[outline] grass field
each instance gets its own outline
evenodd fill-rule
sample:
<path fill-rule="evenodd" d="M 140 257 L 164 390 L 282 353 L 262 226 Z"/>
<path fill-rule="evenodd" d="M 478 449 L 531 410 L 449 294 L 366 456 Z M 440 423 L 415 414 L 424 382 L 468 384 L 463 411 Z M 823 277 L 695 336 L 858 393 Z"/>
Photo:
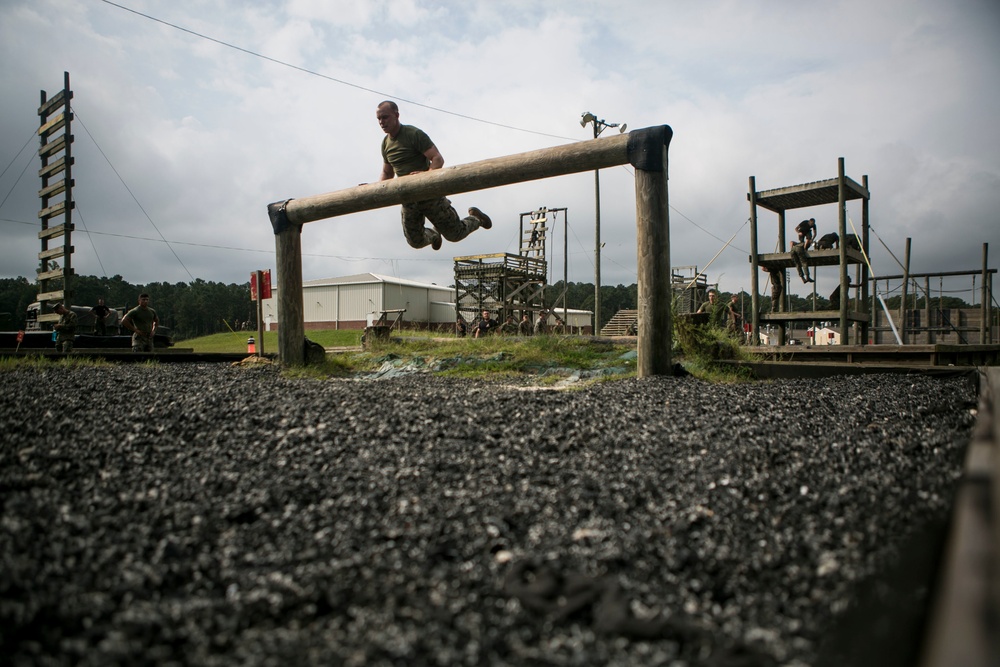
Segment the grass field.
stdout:
<path fill-rule="evenodd" d="M 220 333 L 192 339 L 185 340 L 175 343 L 175 348 L 189 348 L 198 353 L 239 353 L 247 351 L 247 341 L 251 336 L 256 339 L 256 332 L 246 331 Z M 316 330 L 306 332 L 307 338 L 325 347 L 337 347 L 360 346 L 361 330 Z M 264 332 L 263 351 L 266 353 L 276 353 L 278 348 L 278 332 Z"/>

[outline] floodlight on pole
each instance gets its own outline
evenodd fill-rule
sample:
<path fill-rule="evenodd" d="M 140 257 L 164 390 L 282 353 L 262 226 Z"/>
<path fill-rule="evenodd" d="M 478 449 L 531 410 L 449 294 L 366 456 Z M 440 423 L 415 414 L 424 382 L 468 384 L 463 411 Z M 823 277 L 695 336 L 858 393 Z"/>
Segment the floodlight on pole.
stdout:
<path fill-rule="evenodd" d="M 601 275 L 600 271 L 601 261 L 600 206 L 600 193 L 599 170 L 595 170 L 595 292 L 594 317 L 594 335 L 599 334 L 601 322 Z M 625 133 L 628 124 L 609 123 L 602 119 L 598 119 L 594 114 L 589 111 L 581 114 L 580 126 L 585 127 L 590 122 L 593 127 L 593 135 L 596 140 L 606 128 L 619 128 L 619 133 Z"/>

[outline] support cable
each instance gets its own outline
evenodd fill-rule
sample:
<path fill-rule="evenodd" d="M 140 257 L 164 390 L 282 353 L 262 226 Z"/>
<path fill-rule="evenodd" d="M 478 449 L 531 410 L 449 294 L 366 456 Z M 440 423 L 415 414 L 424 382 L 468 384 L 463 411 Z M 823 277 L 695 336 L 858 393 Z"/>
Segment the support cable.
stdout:
<path fill-rule="evenodd" d="M 747 219 L 737 230 L 709 262 L 692 280 L 692 281 L 685 286 L 684 290 L 688 290 L 697 282 L 698 278 L 702 277 L 709 268 L 724 250 L 726 250 L 735 238 L 738 233 L 749 223 L 750 219 L 749 216 Z"/>
<path fill-rule="evenodd" d="M 122 177 L 81 119 L 78 111 L 73 107 L 74 118 L 78 121 L 92 141 L 97 149 L 120 181 L 161 239 L 165 243 L 186 273 L 188 274 L 192 282 L 195 281 L 195 277 L 186 266 L 172 246 L 170 242 L 166 240 L 162 233 Z"/>

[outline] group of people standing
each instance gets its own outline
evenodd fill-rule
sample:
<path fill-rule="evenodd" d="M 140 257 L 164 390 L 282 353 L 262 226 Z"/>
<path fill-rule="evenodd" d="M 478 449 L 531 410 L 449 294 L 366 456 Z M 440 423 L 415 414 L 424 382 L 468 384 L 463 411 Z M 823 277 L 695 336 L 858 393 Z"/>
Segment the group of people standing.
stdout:
<path fill-rule="evenodd" d="M 702 304 L 696 312 L 709 314 L 709 323 L 717 327 L 726 329 L 738 336 L 743 331 L 743 317 L 739 305 L 738 295 L 732 295 L 727 303 L 723 304 L 719 298 L 716 289 L 709 289 L 707 293 L 708 300 Z"/>
<path fill-rule="evenodd" d="M 120 325 L 132 333 L 132 352 L 153 352 L 154 335 L 159 322 L 156 312 L 149 306 L 150 298 L 149 294 L 143 292 L 139 297 L 137 306 L 126 313 Z M 55 347 L 57 352 L 68 353 L 72 351 L 78 326 L 78 314 L 60 302 L 53 305 L 53 312 L 59 315 L 59 319 L 53 327 L 55 334 Z M 94 318 L 94 335 L 107 336 L 107 318 L 112 312 L 101 297 L 96 306 L 91 308 L 90 313 Z"/>
<path fill-rule="evenodd" d="M 561 318 L 556 317 L 555 325 L 550 326 L 548 322 L 549 310 L 541 310 L 538 317 L 533 323 L 530 315 L 526 312 L 522 314 L 520 322 L 515 321 L 514 315 L 507 315 L 503 323 L 493 318 L 490 310 L 483 310 L 480 318 L 470 326 L 461 315 L 457 317 L 455 325 L 455 332 L 458 337 L 470 336 L 478 338 L 493 334 L 512 336 L 528 336 L 552 333 L 557 334 L 564 333 L 565 327 Z"/>

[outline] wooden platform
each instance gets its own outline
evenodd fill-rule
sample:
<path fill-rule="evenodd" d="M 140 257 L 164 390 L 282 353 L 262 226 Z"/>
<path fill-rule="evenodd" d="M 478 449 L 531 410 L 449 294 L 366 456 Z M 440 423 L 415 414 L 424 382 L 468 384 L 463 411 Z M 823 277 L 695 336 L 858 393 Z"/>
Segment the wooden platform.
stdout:
<path fill-rule="evenodd" d="M 815 311 L 779 312 L 769 312 L 760 314 L 760 321 L 768 323 L 785 322 L 803 322 L 826 321 L 839 322 L 840 316 L 840 310 L 819 310 Z M 849 322 L 869 322 L 869 314 L 855 311 L 848 311 L 847 316 Z"/>
<path fill-rule="evenodd" d="M 748 350 L 766 361 L 777 362 L 832 363 L 898 366 L 1000 366 L 1000 345 L 958 345 L 932 344 L 928 345 L 811 345 L 751 346 Z"/>
<path fill-rule="evenodd" d="M 810 267 L 823 266 L 840 266 L 840 249 L 819 250 L 811 249 L 806 252 L 806 262 Z M 773 266 L 787 269 L 795 266 L 789 251 L 779 253 L 762 253 L 758 255 L 758 263 L 762 265 Z M 861 264 L 865 261 L 861 251 L 846 247 L 845 251 L 848 264 Z"/>

